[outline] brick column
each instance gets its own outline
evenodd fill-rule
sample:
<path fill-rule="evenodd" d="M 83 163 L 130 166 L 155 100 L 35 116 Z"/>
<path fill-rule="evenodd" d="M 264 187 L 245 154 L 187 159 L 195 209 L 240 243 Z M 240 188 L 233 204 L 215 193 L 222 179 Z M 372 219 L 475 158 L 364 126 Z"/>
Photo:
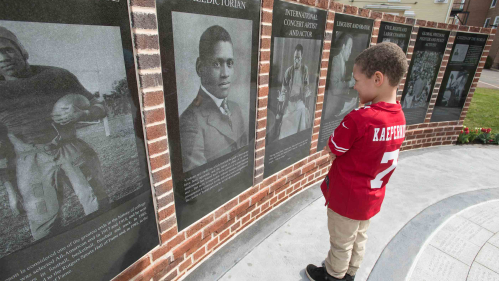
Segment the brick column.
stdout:
<path fill-rule="evenodd" d="M 270 54 L 272 27 L 272 18 L 273 0 L 264 0 L 262 3 L 261 26 L 261 31 L 260 35 L 261 39 L 261 43 L 259 53 L 259 62 L 258 91 L 257 114 L 255 145 L 255 162 L 254 185 L 261 183 L 263 179 L 263 169 L 265 153 L 265 141 L 267 121 L 267 110 L 269 87 Z"/>
<path fill-rule="evenodd" d="M 135 60 L 137 68 L 137 76 L 145 136 L 146 145 L 154 202 L 157 211 L 156 217 L 159 222 L 158 228 L 160 233 L 160 238 L 163 244 L 173 244 L 172 239 L 177 233 L 177 229 L 170 164 L 166 126 L 163 86 L 162 82 L 155 0 L 129 0 Z M 135 276 L 146 279 L 163 277 L 169 272 L 171 278 L 176 277 L 176 271 L 168 272 L 168 268 L 177 266 L 179 261 L 172 260 L 170 256 L 159 256 L 154 254 L 157 249 L 151 251 L 112 280 L 129 280 Z M 153 268 L 162 268 L 162 270 L 153 270 Z"/>

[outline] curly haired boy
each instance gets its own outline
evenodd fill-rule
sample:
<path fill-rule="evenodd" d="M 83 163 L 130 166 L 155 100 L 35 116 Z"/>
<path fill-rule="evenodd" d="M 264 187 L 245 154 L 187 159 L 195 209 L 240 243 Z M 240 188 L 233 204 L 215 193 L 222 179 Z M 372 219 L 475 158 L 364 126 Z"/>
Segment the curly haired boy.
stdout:
<path fill-rule="evenodd" d="M 397 88 L 408 68 L 406 55 L 396 44 L 385 42 L 366 49 L 356 58 L 353 73 L 356 82 L 354 87 L 358 92 L 361 104 L 372 104 L 354 110 L 347 115 L 333 133 L 324 149 L 329 153 L 333 161 L 330 171 L 321 185 L 326 201 L 330 242 L 330 248 L 323 267 L 318 267 L 311 264 L 307 266 L 306 273 L 310 280 L 353 280 L 364 256 L 367 237 L 366 233 L 369 225 L 369 219 L 379 212 L 385 193 L 385 187 L 396 166 L 400 148 L 405 136 L 405 118 L 400 104 L 396 99 Z"/>

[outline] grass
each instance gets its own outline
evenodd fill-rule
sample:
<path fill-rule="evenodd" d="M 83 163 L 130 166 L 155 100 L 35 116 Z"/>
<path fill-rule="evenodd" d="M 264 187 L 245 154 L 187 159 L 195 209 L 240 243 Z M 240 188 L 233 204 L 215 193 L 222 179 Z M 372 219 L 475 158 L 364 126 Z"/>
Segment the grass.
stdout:
<path fill-rule="evenodd" d="M 466 117 L 463 124 L 473 130 L 475 127 L 482 128 L 491 128 L 493 133 L 499 133 L 499 90 L 482 88 L 477 88 L 475 92 Z"/>
<path fill-rule="evenodd" d="M 109 123 L 111 131 L 111 137 L 105 137 L 103 125 L 99 124 L 88 126 L 78 129 L 78 137 L 84 141 L 94 149 L 99 158 L 105 183 L 105 190 L 110 201 L 113 202 L 142 187 L 137 152 L 132 118 L 130 114 L 110 118 Z M 28 224 L 28 220 L 26 214 L 15 217 L 13 216 L 8 205 L 8 198 L 5 189 L 0 185 L 0 238 L 0 259 L 8 254 L 28 246 L 34 242 Z M 68 187 L 64 187 L 64 196 L 61 208 L 62 225 L 64 226 L 80 222 L 84 219 L 84 214 L 82 206 L 79 202 L 73 190 Z"/>

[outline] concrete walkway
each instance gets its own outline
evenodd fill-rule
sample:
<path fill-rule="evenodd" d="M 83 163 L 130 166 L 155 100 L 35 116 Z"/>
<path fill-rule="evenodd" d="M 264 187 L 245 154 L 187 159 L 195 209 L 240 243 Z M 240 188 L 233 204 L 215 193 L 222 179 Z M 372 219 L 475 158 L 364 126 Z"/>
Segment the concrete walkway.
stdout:
<path fill-rule="evenodd" d="M 401 153 L 398 166 L 388 186 L 381 212 L 371 220 L 366 256 L 356 277 L 356 281 L 392 280 L 498 280 L 499 252 L 498 244 L 499 216 L 499 146 L 451 146 L 416 150 Z M 329 248 L 326 212 L 318 184 L 298 194 L 238 235 L 190 273 L 184 280 L 234 280 L 239 281 L 252 280 L 308 280 L 304 272 L 305 266 L 310 263 L 318 265 L 323 261 Z"/>
<path fill-rule="evenodd" d="M 495 89 L 499 89 L 499 71 L 497 70 L 491 70 L 483 69 L 480 79 L 478 83 L 478 87 L 484 88 Z"/>
<path fill-rule="evenodd" d="M 499 200 L 493 200 L 469 208 L 454 216 L 435 232 L 422 249 L 408 275 L 408 280 L 414 281 L 421 280 L 450 280 L 455 281 L 474 280 L 478 281 L 489 280 L 499 280 Z"/>

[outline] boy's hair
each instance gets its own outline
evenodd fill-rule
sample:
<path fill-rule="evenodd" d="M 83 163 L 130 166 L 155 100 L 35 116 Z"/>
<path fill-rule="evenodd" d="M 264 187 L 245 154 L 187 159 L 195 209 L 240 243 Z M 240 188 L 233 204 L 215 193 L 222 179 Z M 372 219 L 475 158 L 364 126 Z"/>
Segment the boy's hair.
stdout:
<path fill-rule="evenodd" d="M 384 75 L 388 77 L 390 86 L 396 87 L 400 82 L 408 69 L 408 65 L 406 55 L 398 45 L 390 42 L 383 42 L 364 50 L 355 60 L 355 64 L 360 67 L 363 74 L 370 78 L 376 71 L 380 71 Z"/>

